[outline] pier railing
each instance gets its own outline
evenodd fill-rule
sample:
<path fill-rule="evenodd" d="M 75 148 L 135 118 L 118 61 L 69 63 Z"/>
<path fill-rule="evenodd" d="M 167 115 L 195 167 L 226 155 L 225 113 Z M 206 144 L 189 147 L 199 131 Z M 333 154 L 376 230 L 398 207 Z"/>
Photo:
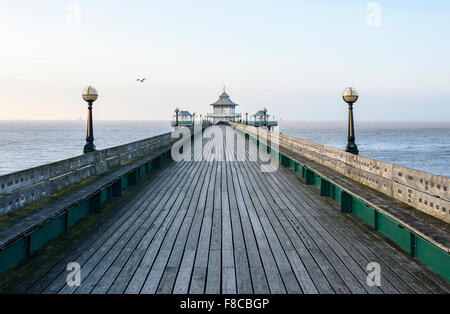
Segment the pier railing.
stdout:
<path fill-rule="evenodd" d="M 246 125 L 253 126 L 261 126 L 259 127 L 266 126 L 271 127 L 279 125 L 278 124 L 278 122 L 273 120 L 269 121 L 266 121 L 266 124 L 264 124 L 264 121 L 255 120 L 253 121 L 248 121 L 248 124 Z"/>
<path fill-rule="evenodd" d="M 115 147 L 102 150 L 6 175 L 0 177 L 0 216 L 2 220 L 0 227 L 0 274 L 30 256 L 47 242 L 63 233 L 92 213 L 97 213 L 115 198 L 121 197 L 123 193 L 162 166 L 171 159 L 172 144 L 176 141 L 171 132 L 146 139 Z"/>
<path fill-rule="evenodd" d="M 125 164 L 173 141 L 171 138 L 171 133 L 167 133 L 150 138 L 106 149 L 60 161 L 13 173 L 6 175 L 0 177 L 0 216 L 4 215 L 22 208 L 40 200 L 50 197 L 61 191 L 91 178 L 105 173 L 112 169 Z"/>
<path fill-rule="evenodd" d="M 273 135 L 260 128 L 233 123 L 229 123 L 238 130 L 249 135 L 249 139 L 261 147 L 266 146 L 267 151 L 278 157 L 281 165 L 292 170 L 302 177 L 306 185 L 316 186 L 320 191 L 321 196 L 328 197 L 339 204 L 342 213 L 353 214 L 398 245 L 413 257 L 417 258 L 446 279 L 450 281 L 450 221 L 448 211 L 450 207 L 449 196 L 450 179 L 348 153 L 344 151 L 281 134 L 279 136 L 279 145 L 273 145 L 270 141 Z"/>
<path fill-rule="evenodd" d="M 279 145 L 302 156 L 334 170 L 345 176 L 385 194 L 428 214 L 450 223 L 450 179 L 420 171 L 348 153 L 339 149 L 303 140 L 282 134 L 279 135 Z M 261 135 L 266 133 L 259 133 L 259 128 L 240 124 L 230 123 L 244 130 L 250 134 Z"/>
<path fill-rule="evenodd" d="M 261 128 L 229 122 L 236 129 L 249 134 L 249 140 L 278 155 L 281 164 L 292 169 L 304 178 L 306 185 L 314 185 L 320 189 L 320 195 L 329 197 L 340 204 L 342 213 L 352 213 L 383 234 L 445 278 L 450 281 L 450 259 L 449 190 L 449 179 L 419 171 L 347 153 L 341 150 L 279 134 L 279 148 L 272 148 L 271 144 L 258 140 L 268 135 L 267 131 Z M 12 267 L 32 254 L 46 243 L 69 229 L 91 213 L 97 213 L 113 199 L 122 196 L 122 192 L 143 181 L 139 181 L 171 159 L 171 144 L 176 141 L 169 132 L 158 136 L 22 171 L 0 177 L 0 216 L 10 213 L 7 217 L 2 217 L 0 228 L 0 273 Z"/>

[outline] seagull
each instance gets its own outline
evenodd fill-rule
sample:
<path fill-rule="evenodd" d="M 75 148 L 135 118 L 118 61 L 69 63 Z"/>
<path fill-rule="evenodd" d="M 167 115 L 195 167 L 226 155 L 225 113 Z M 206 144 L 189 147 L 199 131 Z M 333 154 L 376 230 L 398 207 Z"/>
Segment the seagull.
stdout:
<path fill-rule="evenodd" d="M 145 80 L 145 78 L 141 79 L 138 78 L 137 81 L 143 83 Z"/>

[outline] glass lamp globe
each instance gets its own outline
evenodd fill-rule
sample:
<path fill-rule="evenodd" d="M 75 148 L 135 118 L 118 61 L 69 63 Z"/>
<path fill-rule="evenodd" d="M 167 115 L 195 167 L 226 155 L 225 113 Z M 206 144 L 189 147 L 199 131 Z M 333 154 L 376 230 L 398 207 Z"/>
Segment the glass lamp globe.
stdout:
<path fill-rule="evenodd" d="M 96 89 L 90 85 L 83 90 L 82 96 L 83 98 L 86 102 L 92 102 L 96 101 L 98 97 L 98 93 Z"/>
<path fill-rule="evenodd" d="M 351 87 L 349 87 L 345 89 L 342 96 L 344 101 L 348 103 L 352 103 L 356 102 L 359 96 L 358 93 L 355 88 Z"/>

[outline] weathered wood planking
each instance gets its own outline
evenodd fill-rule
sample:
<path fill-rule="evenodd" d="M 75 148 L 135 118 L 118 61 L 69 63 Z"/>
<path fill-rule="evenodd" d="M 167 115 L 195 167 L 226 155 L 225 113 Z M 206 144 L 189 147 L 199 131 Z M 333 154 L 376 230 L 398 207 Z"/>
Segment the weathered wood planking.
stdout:
<path fill-rule="evenodd" d="M 354 180 L 379 191 L 437 218 L 450 222 L 450 179 L 408 168 L 351 154 L 341 150 L 323 145 L 280 134 L 279 137 L 279 145 L 318 163 L 326 166 Z M 239 124 L 231 123 L 232 125 L 241 129 L 255 136 L 266 137 L 266 131 L 250 126 Z"/>
<path fill-rule="evenodd" d="M 158 148 L 160 148 L 172 142 L 171 133 L 166 133 L 161 135 L 115 147 L 106 149 L 29 169 L 5 175 L 0 177 L 0 216 L 13 212 L 42 199 L 45 199 L 76 184 L 88 179 L 105 173 L 110 170 L 143 156 Z"/>
<path fill-rule="evenodd" d="M 106 217 L 105 221 L 99 221 L 96 227 L 96 237 L 92 237 L 92 232 L 77 238 L 75 242 L 71 239 L 70 245 L 67 247 L 67 251 L 60 252 L 49 261 L 45 263 L 46 268 L 41 266 L 45 265 L 37 260 L 38 270 L 27 276 L 27 280 L 22 281 L 23 290 L 27 288 L 27 284 L 33 283 L 33 285 L 26 291 L 30 293 L 40 292 L 43 289 L 62 272 L 64 272 L 66 265 L 78 258 L 81 253 L 86 250 L 91 244 L 98 245 L 91 248 L 90 251 L 95 251 L 98 246 L 102 245 L 105 240 L 125 221 L 139 208 L 133 208 L 125 207 L 130 210 L 115 212 Z M 141 191 L 131 199 L 125 198 L 119 205 L 126 207 L 126 202 L 133 203 L 143 197 L 148 197 L 146 191 Z M 160 184 L 166 184 L 169 179 L 166 175 L 173 170 L 171 165 L 151 179 L 153 180 L 160 179 L 168 179 Z M 40 275 L 42 276 L 41 280 L 34 281 Z M 33 264 L 29 266 L 34 268 Z M 152 192 L 156 193 L 156 189 Z M 104 232 L 101 235 L 100 231 Z M 61 255 L 62 259 L 58 258 Z"/>
<path fill-rule="evenodd" d="M 112 209 L 115 213 L 80 236 L 75 237 L 77 241 L 52 253 L 48 247 L 36 253 L 27 264 L 35 270 L 24 281 L 18 280 L 25 265 L 7 278 L 0 277 L 0 286 L 16 287 L 15 292 L 48 293 L 449 293 L 450 284 L 424 266 L 387 242 L 385 238 L 361 222 L 346 214 L 342 214 L 335 205 L 323 198 L 312 188 L 301 183 L 293 172 L 283 168 L 271 173 L 261 173 L 260 162 L 235 161 L 234 147 L 247 142 L 226 138 L 214 150 L 212 142 L 205 140 L 205 154 L 222 154 L 224 161 L 172 162 L 142 186 L 137 186 L 136 196 Z M 67 287 L 65 267 L 69 261 L 80 262 L 82 274 L 82 285 L 78 287 Z M 382 287 L 369 287 L 366 283 L 366 265 L 373 261 L 380 263 L 382 270 Z"/>

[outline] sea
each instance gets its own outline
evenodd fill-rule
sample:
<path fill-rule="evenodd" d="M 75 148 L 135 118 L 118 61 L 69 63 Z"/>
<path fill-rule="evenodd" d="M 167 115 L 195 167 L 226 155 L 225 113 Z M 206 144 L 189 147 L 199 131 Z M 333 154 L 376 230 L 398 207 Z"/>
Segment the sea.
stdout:
<path fill-rule="evenodd" d="M 360 122 L 355 124 L 356 143 L 362 156 L 379 160 L 450 178 L 450 122 Z M 0 176 L 6 174 L 81 155 L 85 143 L 86 131 L 86 121 L 76 120 L 72 121 L 0 121 Z M 95 121 L 94 128 L 95 144 L 99 150 L 158 135 L 172 131 L 168 121 Z M 346 122 L 316 122 L 294 121 L 280 121 L 279 131 L 284 134 L 341 149 L 345 148 L 347 140 L 347 133 Z"/>

